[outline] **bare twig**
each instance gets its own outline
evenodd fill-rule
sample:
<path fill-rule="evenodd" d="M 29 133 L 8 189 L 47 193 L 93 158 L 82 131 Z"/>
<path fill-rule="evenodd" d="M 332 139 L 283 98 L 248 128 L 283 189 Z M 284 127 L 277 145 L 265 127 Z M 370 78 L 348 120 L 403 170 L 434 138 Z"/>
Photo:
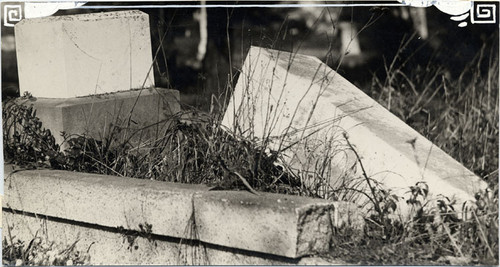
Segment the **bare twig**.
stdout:
<path fill-rule="evenodd" d="M 375 209 L 380 216 L 384 215 L 377 200 L 376 199 L 376 195 L 375 188 L 373 187 L 367 174 L 363 164 L 359 155 L 352 145 L 349 141 L 348 138 L 347 133 L 344 132 L 343 135 L 348 145 L 355 155 L 360 165 L 362 172 L 363 177 L 364 177 L 373 196 L 373 198 L 369 198 L 372 202 L 374 205 Z"/>

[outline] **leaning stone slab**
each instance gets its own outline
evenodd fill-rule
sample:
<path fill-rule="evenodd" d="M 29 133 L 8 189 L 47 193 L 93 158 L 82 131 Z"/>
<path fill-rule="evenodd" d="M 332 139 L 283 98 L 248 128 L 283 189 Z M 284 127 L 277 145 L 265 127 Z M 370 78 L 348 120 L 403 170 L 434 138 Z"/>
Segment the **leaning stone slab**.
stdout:
<path fill-rule="evenodd" d="M 219 244 L 224 246 L 294 258 L 314 254 L 328 252 L 333 231 L 333 225 L 330 214 L 334 212 L 334 204 L 328 201 L 302 197 L 273 194 L 264 194 L 260 196 L 249 193 L 234 192 L 211 191 L 197 194 L 194 199 L 195 218 L 199 239 L 209 243 Z"/>
<path fill-rule="evenodd" d="M 223 124 L 233 133 L 269 142 L 271 150 L 283 151 L 286 165 L 291 166 L 291 170 L 310 183 L 323 185 L 317 190 L 327 190 L 328 186 L 355 186 L 362 191 L 368 188 L 356 181 L 363 181 L 363 172 L 355 154 L 350 148 L 351 144 L 358 153 L 367 175 L 399 195 L 409 191 L 409 187 L 421 182 L 427 183 L 433 196 L 440 194 L 462 201 L 473 200 L 473 196 L 476 191 L 487 187 L 486 183 L 360 90 L 318 59 L 313 57 L 251 46 L 223 120 Z"/>
<path fill-rule="evenodd" d="M 119 11 L 113 12 L 29 19 L 25 19 L 15 25 L 15 32 L 20 90 L 21 95 L 27 92 L 36 97 L 59 98 L 68 98 L 93 94 L 100 94 L 132 89 L 154 87 L 150 33 L 148 14 L 138 11 Z"/>
<path fill-rule="evenodd" d="M 37 116 L 45 129 L 50 129 L 58 144 L 63 144 L 64 139 L 61 132 L 71 135 L 85 135 L 101 141 L 112 136 L 121 140 L 127 140 L 130 136 L 130 141 L 135 144 L 158 137 L 158 135 L 164 132 L 169 125 L 166 119 L 180 111 L 179 92 L 176 90 L 157 88 L 152 89 L 132 90 L 101 95 L 82 97 L 76 97 L 64 99 L 52 98 L 39 98 L 18 99 L 17 103 L 25 105 L 33 105 Z"/>

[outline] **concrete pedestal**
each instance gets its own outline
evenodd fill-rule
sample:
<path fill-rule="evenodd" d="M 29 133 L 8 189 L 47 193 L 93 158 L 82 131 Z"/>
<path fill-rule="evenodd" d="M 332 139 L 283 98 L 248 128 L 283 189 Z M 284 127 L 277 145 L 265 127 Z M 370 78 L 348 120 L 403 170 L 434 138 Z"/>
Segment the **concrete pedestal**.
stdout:
<path fill-rule="evenodd" d="M 156 88 L 148 89 L 123 91 L 102 95 L 60 99 L 50 98 L 34 98 L 19 100 L 23 105 L 33 105 L 37 112 L 37 117 L 42 121 L 42 127 L 50 130 L 59 145 L 63 144 L 64 139 L 61 133 L 85 135 L 99 140 L 111 137 L 124 139 L 133 135 L 131 142 L 137 144 L 155 137 L 170 124 L 166 120 L 171 115 L 180 111 L 179 92 L 175 90 Z"/>

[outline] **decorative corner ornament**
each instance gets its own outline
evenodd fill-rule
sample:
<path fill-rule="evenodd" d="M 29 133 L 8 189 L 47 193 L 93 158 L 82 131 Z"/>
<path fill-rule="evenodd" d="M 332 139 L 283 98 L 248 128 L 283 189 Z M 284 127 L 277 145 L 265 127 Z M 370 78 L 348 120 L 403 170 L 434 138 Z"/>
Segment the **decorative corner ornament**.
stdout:
<path fill-rule="evenodd" d="M 499 2 L 495 1 L 480 1 L 458 0 L 397 0 L 401 3 L 413 7 L 425 7 L 434 6 L 444 13 L 451 15 L 450 19 L 459 22 L 458 27 L 466 27 L 468 24 L 467 19 L 470 18 L 470 24 L 493 24 L 497 23 L 497 7 Z"/>
<path fill-rule="evenodd" d="M 85 4 L 87 1 L 68 1 L 64 2 L 26 2 L 22 4 L 8 5 L 3 5 L 3 25 L 6 27 L 12 27 L 23 18 L 32 18 L 44 17 L 52 15 L 59 10 L 65 10 L 70 9 L 77 8 Z"/>
<path fill-rule="evenodd" d="M 6 27 L 14 27 L 15 23 L 19 22 L 22 18 L 22 9 L 21 5 L 17 4 L 18 5 L 4 5 L 3 8 L 3 25 Z"/>

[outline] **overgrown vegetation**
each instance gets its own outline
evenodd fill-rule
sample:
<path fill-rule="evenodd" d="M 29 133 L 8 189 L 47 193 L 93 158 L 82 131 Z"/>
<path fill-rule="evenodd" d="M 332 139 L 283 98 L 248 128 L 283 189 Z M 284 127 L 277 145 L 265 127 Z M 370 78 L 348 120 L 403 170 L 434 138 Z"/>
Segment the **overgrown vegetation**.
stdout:
<path fill-rule="evenodd" d="M 405 222 L 393 218 L 400 199 L 365 175 L 358 181 L 369 184 L 369 196 L 375 212 L 366 215 L 364 228 L 359 236 L 346 229 L 339 229 L 329 257 L 339 257 L 352 263 L 363 264 L 498 264 L 498 105 L 498 80 L 499 66 L 497 46 L 486 43 L 456 81 L 447 79 L 445 70 L 432 62 L 408 72 L 405 66 L 411 58 L 402 58 L 399 53 L 386 65 L 384 79 L 374 74 L 370 95 L 460 162 L 486 180 L 491 187 L 485 192 L 477 192 L 475 203 L 465 203 L 461 210 L 455 210 L 454 203 L 444 196 L 437 199 L 428 199 L 430 188 L 423 182 L 409 188 L 412 197 L 406 201 L 412 208 L 412 218 Z M 329 196 L 328 192 L 320 192 L 304 186 L 303 181 L 280 166 L 280 153 L 267 149 L 266 143 L 229 134 L 219 125 L 222 114 L 215 112 L 185 111 L 169 118 L 170 128 L 149 141 L 136 147 L 111 132 L 109 137 L 99 141 L 85 136 L 65 135 L 64 151 L 55 143 L 50 131 L 44 129 L 31 106 L 18 104 L 24 100 L 5 101 L 3 111 L 3 130 L 5 161 L 24 167 L 33 168 L 45 167 L 57 169 L 105 174 L 173 182 L 207 184 L 215 189 L 241 189 L 253 192 L 272 192 L 317 197 Z M 10 251 L 4 251 L 4 255 L 23 252 L 20 245 L 6 244 Z M 217 101 L 212 98 L 212 110 L 223 111 Z M 412 41 L 412 37 L 402 42 L 401 51 Z"/>
<path fill-rule="evenodd" d="M 405 223 L 390 219 L 391 209 L 378 208 L 379 212 L 366 219 L 364 238 L 354 239 L 347 234 L 344 239 L 337 240 L 333 255 L 357 264 L 390 264 L 394 265 L 407 264 L 443 264 L 464 265 L 477 264 L 498 265 L 499 259 L 498 248 L 498 200 L 499 94 L 499 75 L 498 35 L 493 35 L 483 42 L 483 47 L 467 65 L 457 79 L 449 79 L 445 68 L 430 60 L 427 64 L 408 71 L 408 65 L 414 55 L 403 57 L 401 52 L 416 38 L 412 36 L 403 41 L 397 55 L 384 67 L 383 79 L 374 74 L 369 94 L 380 103 L 453 157 L 488 182 L 490 187 L 483 192 L 476 192 L 474 203 L 464 203 L 461 210 L 455 210 L 453 201 L 444 196 L 437 199 L 428 199 L 429 187 L 423 183 L 419 183 L 410 188 L 411 196 L 406 202 L 412 206 L 413 218 Z M 376 198 L 380 205 L 387 207 L 395 204 L 398 197 L 379 188 L 380 198 Z"/>
<path fill-rule="evenodd" d="M 498 186 L 498 175 L 499 97 L 498 93 L 499 89 L 498 77 L 499 67 L 498 44 L 498 35 L 494 34 L 484 41 L 482 48 L 466 66 L 457 79 L 448 79 L 447 69 L 431 60 L 424 65 L 418 65 L 414 71 L 407 71 L 407 66 L 413 59 L 414 53 L 408 57 L 402 57 L 401 52 L 406 49 L 409 44 L 415 40 L 415 35 L 402 41 L 399 51 L 390 63 L 386 64 L 383 75 L 385 79 L 381 80 L 374 74 L 370 95 L 388 109 L 468 168 L 487 181 L 494 188 Z"/>
<path fill-rule="evenodd" d="M 34 238 L 26 244 L 25 242 L 17 239 L 15 242 L 12 236 L 10 240 L 6 237 L 4 237 L 2 248 L 2 253 L 3 257 L 2 262 L 4 265 L 17 266 L 38 266 L 42 265 L 61 266 L 87 265 L 89 264 L 90 256 L 86 250 L 86 252 L 78 251 L 76 247 L 77 242 L 67 245 L 49 241 L 43 238 L 39 237 Z"/>
<path fill-rule="evenodd" d="M 172 182 L 206 184 L 221 189 L 237 188 L 280 193 L 299 193 L 300 183 L 275 164 L 277 155 L 267 155 L 264 147 L 259 147 L 256 142 L 233 136 L 222 130 L 213 115 L 200 113 L 188 120 L 182 119 L 187 113 L 177 114 L 169 119 L 170 127 L 156 138 L 138 147 L 131 147 L 130 143 L 118 138 L 106 138 L 102 141 L 79 135 L 65 135 L 66 139 L 63 152 L 54 142 L 54 138 L 48 130 L 43 129 L 32 106 L 19 104 L 21 100 L 5 102 L 3 111 L 4 133 L 4 149 L 6 162 L 29 168 L 44 167 L 65 170 L 123 176 Z"/>

